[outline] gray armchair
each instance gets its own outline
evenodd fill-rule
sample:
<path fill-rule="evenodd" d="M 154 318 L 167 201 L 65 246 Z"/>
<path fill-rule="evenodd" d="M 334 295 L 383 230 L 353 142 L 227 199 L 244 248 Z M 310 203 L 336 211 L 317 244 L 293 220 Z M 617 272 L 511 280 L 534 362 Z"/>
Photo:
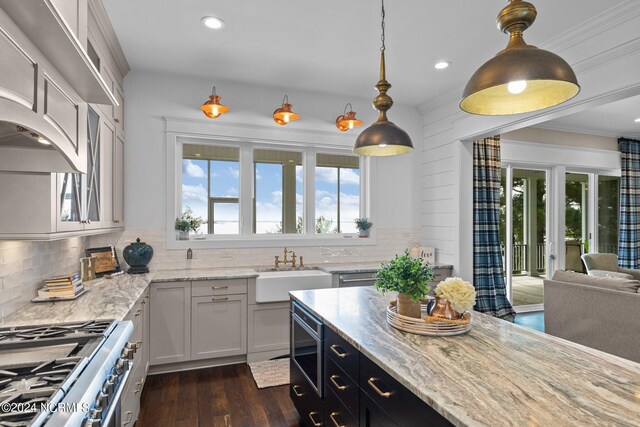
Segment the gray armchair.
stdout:
<path fill-rule="evenodd" d="M 631 280 L 635 279 L 640 281 L 640 270 L 624 269 L 618 267 L 618 258 L 616 254 L 599 253 L 583 254 L 582 259 L 586 267 L 588 275 L 598 277 L 614 277 L 627 279 Z"/>

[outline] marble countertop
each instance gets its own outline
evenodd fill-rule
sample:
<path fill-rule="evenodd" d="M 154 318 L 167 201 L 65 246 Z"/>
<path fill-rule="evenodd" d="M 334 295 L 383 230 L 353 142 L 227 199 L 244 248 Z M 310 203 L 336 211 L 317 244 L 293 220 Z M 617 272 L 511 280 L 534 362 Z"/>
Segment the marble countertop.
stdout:
<path fill-rule="evenodd" d="M 210 280 L 223 279 L 246 278 L 254 278 L 258 276 L 255 268 L 249 267 L 238 267 L 236 268 L 222 268 L 200 269 L 159 270 L 153 272 L 153 282 L 187 281 L 188 280 Z"/>
<path fill-rule="evenodd" d="M 479 313 L 473 313 L 472 328 L 468 334 L 452 337 L 425 337 L 399 331 L 387 324 L 385 311 L 389 298 L 372 288 L 355 287 L 291 292 L 291 296 L 323 319 L 326 324 L 455 425 L 460 426 L 638 426 L 640 422 L 640 364 L 601 352 Z"/>
<path fill-rule="evenodd" d="M 69 322 L 82 322 L 92 320 L 122 320 L 147 287 L 152 279 L 152 274 L 133 275 L 123 274 L 110 279 L 98 279 L 84 283 L 87 292 L 76 300 L 51 302 L 30 303 L 3 319 L 1 326 L 6 327 L 32 325 L 40 325 Z"/>

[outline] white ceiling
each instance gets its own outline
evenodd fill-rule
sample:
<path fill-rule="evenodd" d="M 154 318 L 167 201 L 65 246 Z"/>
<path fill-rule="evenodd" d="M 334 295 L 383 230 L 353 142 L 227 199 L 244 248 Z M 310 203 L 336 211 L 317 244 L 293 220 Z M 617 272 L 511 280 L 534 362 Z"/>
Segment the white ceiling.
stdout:
<path fill-rule="evenodd" d="M 380 39 L 380 2 L 368 0 L 334 0 L 312 1 L 288 0 L 103 0 L 131 68 L 173 74 L 246 82 L 286 89 L 288 88 L 369 98 L 374 93 L 373 86 L 377 80 Z M 432 98 L 462 90 L 467 80 L 478 66 L 505 47 L 507 38 L 495 28 L 495 18 L 500 9 L 507 4 L 506 0 L 392 1 L 386 1 L 387 18 L 387 77 L 393 87 L 389 93 L 398 104 L 418 105 Z M 612 7 L 611 3 L 600 0 L 532 0 L 538 10 L 538 19 L 525 36 L 528 43 L 540 46 L 555 36 Z M 222 18 L 227 24 L 222 31 L 206 29 L 200 21 L 206 14 Z M 432 66 L 442 59 L 453 62 L 446 71 L 436 71 Z"/>
<path fill-rule="evenodd" d="M 640 124 L 633 121 L 640 118 L 640 96 L 636 96 L 611 103 L 575 114 L 546 122 L 539 127 L 577 132 L 617 138 L 623 136 L 636 138 L 640 138 Z"/>

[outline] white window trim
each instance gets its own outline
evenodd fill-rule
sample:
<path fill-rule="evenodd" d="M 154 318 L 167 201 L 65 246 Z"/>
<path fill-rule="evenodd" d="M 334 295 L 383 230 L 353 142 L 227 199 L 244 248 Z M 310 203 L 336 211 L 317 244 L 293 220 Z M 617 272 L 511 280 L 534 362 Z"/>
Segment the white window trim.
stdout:
<path fill-rule="evenodd" d="M 167 249 L 243 248 L 291 246 L 295 247 L 342 246 L 371 246 L 376 244 L 376 234 L 374 229 L 369 238 L 360 239 L 357 234 L 315 234 L 315 221 L 308 220 L 315 217 L 315 153 L 338 154 L 352 154 L 351 146 L 343 143 L 333 144 L 323 144 L 315 142 L 276 141 L 273 139 L 204 134 L 199 132 L 184 132 L 185 128 L 202 127 L 197 123 L 179 120 L 170 127 L 170 119 L 166 119 L 166 198 L 166 239 Z M 181 215 L 182 161 L 182 148 L 185 143 L 190 144 L 205 144 L 240 147 L 240 183 L 239 196 L 240 226 L 241 234 L 216 236 L 208 235 L 206 240 L 176 240 L 175 219 Z M 304 234 L 252 234 L 252 207 L 245 195 L 253 193 L 252 173 L 251 169 L 253 150 L 257 148 L 264 149 L 285 149 L 303 152 L 304 182 Z M 372 219 L 370 190 L 371 162 L 368 157 L 361 157 L 360 166 L 361 183 L 360 188 L 360 216 Z M 302 139 L 327 139 L 323 133 L 306 132 Z M 176 127 L 177 133 L 171 130 Z"/>

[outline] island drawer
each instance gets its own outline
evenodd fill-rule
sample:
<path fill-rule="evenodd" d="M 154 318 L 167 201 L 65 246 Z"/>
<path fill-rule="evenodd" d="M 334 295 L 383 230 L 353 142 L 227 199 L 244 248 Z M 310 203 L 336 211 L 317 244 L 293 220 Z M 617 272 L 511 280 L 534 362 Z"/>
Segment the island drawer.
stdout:
<path fill-rule="evenodd" d="M 325 330 L 325 354 L 333 360 L 336 364 L 339 367 L 356 382 L 358 382 L 359 374 L 359 352 L 350 344 L 331 329 L 327 327 Z"/>
<path fill-rule="evenodd" d="M 302 426 L 316 427 L 323 424 L 323 402 L 311 387 L 299 368 L 292 362 L 290 364 L 290 397 L 294 405 L 300 416 L 300 422 Z"/>
<path fill-rule="evenodd" d="M 325 414 L 323 426 L 334 427 L 356 427 L 359 425 L 358 421 L 346 408 L 336 395 L 330 390 L 326 393 L 324 411 Z M 358 389 L 354 389 L 357 396 Z"/>
<path fill-rule="evenodd" d="M 426 426 L 437 427 L 452 426 L 452 424 L 419 398 L 366 357 L 361 354 L 360 367 L 360 387 L 371 399 L 399 425 L 409 427 L 422 427 Z"/>
<path fill-rule="evenodd" d="M 247 279 L 227 279 L 225 280 L 212 280 L 192 281 L 192 297 L 201 296 L 225 295 L 240 294 L 247 294 Z"/>
<path fill-rule="evenodd" d="M 352 415 L 356 418 L 359 416 L 359 409 L 358 405 L 359 399 L 359 385 L 339 368 L 330 358 L 326 357 L 325 360 L 325 379 L 326 377 L 325 391 L 330 389 Z"/>

